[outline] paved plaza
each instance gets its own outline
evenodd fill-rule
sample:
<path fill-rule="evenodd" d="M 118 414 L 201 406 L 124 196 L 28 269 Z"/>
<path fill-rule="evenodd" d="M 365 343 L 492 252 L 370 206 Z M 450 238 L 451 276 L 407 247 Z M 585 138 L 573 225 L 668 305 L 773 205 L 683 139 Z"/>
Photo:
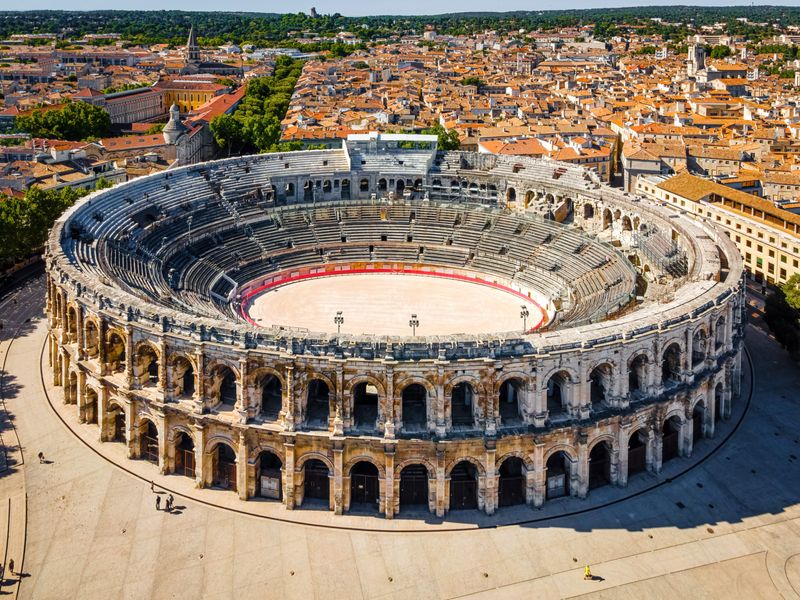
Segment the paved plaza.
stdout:
<path fill-rule="evenodd" d="M 373 515 L 335 517 L 323 510 L 288 511 L 275 503 L 239 501 L 234 493 L 208 489 L 196 490 L 180 476 L 159 476 L 151 463 L 124 460 L 122 444 L 98 443 L 96 428 L 78 423 L 73 406 L 61 405 L 61 389 L 45 386 L 47 366 L 41 367 L 46 330 L 41 281 L 0 302 L 3 415 L 0 432 L 4 448 L 0 506 L 0 557 L 14 559 L 21 576 L 6 574 L 2 591 L 33 599 L 194 598 L 561 598 L 583 596 L 610 598 L 798 598 L 800 587 L 800 371 L 762 330 L 748 327 L 747 346 L 753 362 L 731 420 L 721 425 L 714 440 L 700 442 L 691 458 L 671 461 L 660 476 L 636 476 L 625 490 L 608 487 L 592 491 L 586 500 L 568 499 L 552 502 L 539 511 L 524 507 L 500 510 L 494 520 L 473 511 L 451 513 L 441 524 L 421 515 L 403 515 L 392 523 Z M 177 509 L 171 514 L 156 510 L 151 478 L 159 490 L 173 491 Z M 590 564 L 594 580 L 584 581 L 583 568 Z M 35 457 L 43 451 L 45 464 Z"/>

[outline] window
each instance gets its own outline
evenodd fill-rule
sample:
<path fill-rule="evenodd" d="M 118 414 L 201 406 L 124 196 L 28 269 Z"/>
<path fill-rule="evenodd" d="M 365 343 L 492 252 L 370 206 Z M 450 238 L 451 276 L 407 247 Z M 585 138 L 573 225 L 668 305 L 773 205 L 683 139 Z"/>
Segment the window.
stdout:
<path fill-rule="evenodd" d="M 747 239 L 745 243 L 746 247 L 750 248 L 751 246 L 751 242 L 752 241 L 748 240 Z"/>

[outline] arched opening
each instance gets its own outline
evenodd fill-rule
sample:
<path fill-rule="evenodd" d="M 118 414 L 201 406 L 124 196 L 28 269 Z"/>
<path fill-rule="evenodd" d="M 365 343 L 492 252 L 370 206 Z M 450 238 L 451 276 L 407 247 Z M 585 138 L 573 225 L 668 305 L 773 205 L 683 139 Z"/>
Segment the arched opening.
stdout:
<path fill-rule="evenodd" d="M 147 345 L 143 345 L 139 349 L 137 356 L 137 364 L 139 384 L 144 386 L 147 385 L 156 385 L 159 380 L 159 363 L 158 356 L 154 349 Z"/>
<path fill-rule="evenodd" d="M 219 443 L 214 449 L 212 455 L 212 485 L 219 488 L 229 490 L 236 490 L 236 453 L 227 443 Z"/>
<path fill-rule="evenodd" d="M 527 209 L 534 202 L 536 197 L 534 192 L 530 190 L 525 193 L 524 208 Z"/>
<path fill-rule="evenodd" d="M 498 502 L 500 507 L 522 504 L 525 503 L 526 497 L 525 493 L 526 485 L 526 471 L 524 463 L 520 457 L 508 457 L 501 465 L 499 471 L 498 494 Z"/>
<path fill-rule="evenodd" d="M 217 367 L 214 372 L 212 389 L 216 387 L 216 397 L 217 403 L 223 405 L 223 407 L 231 407 L 235 406 L 237 398 L 237 389 L 236 376 L 232 370 L 227 366 Z"/>
<path fill-rule="evenodd" d="M 387 190 L 387 180 L 384 178 L 380 178 L 378 181 L 378 191 L 379 191 L 383 192 Z"/>
<path fill-rule="evenodd" d="M 695 444 L 700 440 L 705 437 L 704 425 L 705 415 L 705 406 L 703 401 L 698 401 L 695 405 L 692 415 L 693 443 Z"/>
<path fill-rule="evenodd" d="M 474 426 L 474 416 L 473 412 L 474 392 L 472 386 L 466 382 L 461 382 L 453 387 L 451 395 L 451 417 L 453 427 L 470 427 Z"/>
<path fill-rule="evenodd" d="M 140 458 L 145 460 L 154 464 L 158 464 L 158 431 L 155 425 L 149 420 L 145 420 L 140 431 Z"/>
<path fill-rule="evenodd" d="M 502 424 L 511 425 L 521 423 L 520 401 L 523 382 L 518 379 L 507 379 L 502 384 L 500 388 L 499 399 L 499 412 Z"/>
<path fill-rule="evenodd" d="M 172 372 L 173 376 L 174 395 L 179 398 L 191 398 L 195 390 L 195 373 L 192 365 L 187 358 L 180 356 L 174 360 Z"/>
<path fill-rule="evenodd" d="M 361 192 L 368 192 L 369 190 L 369 180 L 365 178 L 361 178 L 359 185 L 359 188 Z"/>
<path fill-rule="evenodd" d="M 628 478 L 646 470 L 647 439 L 647 435 L 644 429 L 639 429 L 629 436 L 628 445 Z"/>
<path fill-rule="evenodd" d="M 261 381 L 261 415 L 268 419 L 277 419 L 282 408 L 282 385 L 280 380 L 273 374 L 267 374 Z"/>
<path fill-rule="evenodd" d="M 634 231 L 639 231 L 640 225 L 640 221 L 639 217 L 634 217 L 633 221 L 633 225 Z"/>
<path fill-rule="evenodd" d="M 329 502 L 329 470 L 325 463 L 317 459 L 311 459 L 306 462 L 304 466 L 304 499 L 321 500 L 328 504 Z"/>
<path fill-rule="evenodd" d="M 350 180 L 344 179 L 341 183 L 341 189 L 340 187 L 341 194 L 341 198 L 346 200 L 351 198 L 350 185 Z"/>
<path fill-rule="evenodd" d="M 175 449 L 175 473 L 190 478 L 195 478 L 195 447 L 193 437 L 184 432 L 180 432 L 176 440 Z"/>
<path fill-rule="evenodd" d="M 350 473 L 350 502 L 351 506 L 356 505 L 363 507 L 378 508 L 379 500 L 379 472 L 376 466 L 367 461 L 360 461 L 353 466 Z"/>
<path fill-rule="evenodd" d="M 630 218 L 627 215 L 622 218 L 622 230 L 625 231 L 632 231 L 633 228 L 632 223 Z"/>
<path fill-rule="evenodd" d="M 586 219 L 590 219 L 594 218 L 594 209 L 593 205 L 587 203 L 583 205 L 583 218 Z"/>
<path fill-rule="evenodd" d="M 295 193 L 295 188 L 294 183 L 290 182 L 285 184 L 285 195 L 288 197 L 294 197 Z"/>
<path fill-rule="evenodd" d="M 619 221 L 622 215 L 621 211 L 622 210 L 618 209 L 614 211 L 614 216 L 613 214 L 614 221 Z"/>
<path fill-rule="evenodd" d="M 681 352 L 680 347 L 677 343 L 671 343 L 665 351 L 664 350 L 662 365 L 662 380 L 664 385 L 666 385 L 670 382 L 679 382 L 681 370 L 680 367 L 680 356 Z"/>
<path fill-rule="evenodd" d="M 67 311 L 67 338 L 69 343 L 73 343 L 77 341 L 77 313 L 74 307 L 69 307 Z"/>
<path fill-rule="evenodd" d="M 85 338 L 84 342 L 86 354 L 90 359 L 98 356 L 99 348 L 99 333 L 97 325 L 92 321 L 88 321 L 85 330 Z"/>
<path fill-rule="evenodd" d="M 640 354 L 632 359 L 629 364 L 628 371 L 628 388 L 630 394 L 635 394 L 644 393 L 646 389 L 647 357 L 645 354 Z"/>
<path fill-rule="evenodd" d="M 569 373 L 565 371 L 556 372 L 548 381 L 547 386 L 547 408 L 550 418 L 556 416 L 565 414 L 568 402 L 567 387 L 571 381 Z"/>
<path fill-rule="evenodd" d="M 323 183 L 322 190 L 324 194 L 330 194 L 332 190 L 332 182 L 329 180 L 325 180 Z"/>
<path fill-rule="evenodd" d="M 404 388 L 402 392 L 402 415 L 403 429 L 406 431 L 424 431 L 427 426 L 427 390 L 421 384 L 413 383 Z"/>
<path fill-rule="evenodd" d="M 662 464 L 678 456 L 679 454 L 679 447 L 681 423 L 679 417 L 674 416 L 667 419 L 663 426 L 662 445 Z"/>
<path fill-rule="evenodd" d="M 417 506 L 421 505 L 428 506 L 428 472 L 425 465 L 415 464 L 404 467 L 400 474 L 400 487 L 399 500 L 401 509 L 406 506 Z"/>
<path fill-rule="evenodd" d="M 125 347 L 125 343 L 121 337 L 115 333 L 111 333 L 108 337 L 106 352 L 106 356 L 109 368 L 113 372 L 117 373 L 125 370 L 126 356 Z"/>
<path fill-rule="evenodd" d="M 722 383 L 718 383 L 715 387 L 714 396 L 715 407 L 714 414 L 714 421 L 717 422 L 722 418 L 723 404 L 723 387 Z"/>
<path fill-rule="evenodd" d="M 509 187 L 506 192 L 506 198 L 507 202 L 515 202 L 516 200 L 516 191 L 513 187 Z"/>
<path fill-rule="evenodd" d="M 695 332 L 693 336 L 692 351 L 692 367 L 694 368 L 700 365 L 705 360 L 706 354 L 706 349 L 707 337 L 705 331 L 701 329 Z"/>
<path fill-rule="evenodd" d="M 126 442 L 126 422 L 125 413 L 123 409 L 117 405 L 113 405 L 109 408 L 108 415 L 109 422 L 112 426 L 112 430 L 111 441 L 115 442 L 124 443 Z"/>
<path fill-rule="evenodd" d="M 309 202 L 314 199 L 314 195 L 313 182 L 309 181 L 305 181 L 303 188 L 303 193 L 304 193 L 303 197 L 304 201 Z"/>
<path fill-rule="evenodd" d="M 398 179 L 396 183 L 396 192 L 399 196 L 400 195 L 402 194 L 405 188 L 405 181 L 402 179 Z"/>
<path fill-rule="evenodd" d="M 355 427 L 359 429 L 368 430 L 374 430 L 377 426 L 379 397 L 377 387 L 372 384 L 365 382 L 361 382 L 354 387 L 353 394 L 353 418 Z"/>
<path fill-rule="evenodd" d="M 476 509 L 478 506 L 478 472 L 476 466 L 467 461 L 462 461 L 454 466 L 450 474 L 450 510 Z"/>
<path fill-rule="evenodd" d="M 719 351 L 723 346 L 725 342 L 725 317 L 720 317 L 717 321 L 715 325 L 715 332 L 714 347 L 715 351 Z"/>
<path fill-rule="evenodd" d="M 548 500 L 564 496 L 569 494 L 571 463 L 569 456 L 564 451 L 559 451 L 549 457 L 546 464 L 546 497 Z"/>
<path fill-rule="evenodd" d="M 608 400 L 612 386 L 613 371 L 611 365 L 604 363 L 594 368 L 590 374 L 590 400 L 593 408 L 597 409 Z"/>
<path fill-rule="evenodd" d="M 589 489 L 593 489 L 611 483 L 611 450 L 607 442 L 603 441 L 596 444 L 592 449 L 589 456 Z"/>
<path fill-rule="evenodd" d="M 307 393 L 306 418 L 306 425 L 310 427 L 321 428 L 327 429 L 330 412 L 329 395 L 330 397 L 328 385 L 323 381 L 319 379 L 312 379 L 309 383 Z"/>
<path fill-rule="evenodd" d="M 84 421 L 91 424 L 96 424 L 98 417 L 98 396 L 96 392 L 93 388 L 86 388 L 85 392 L 83 408 L 84 412 Z"/>
<path fill-rule="evenodd" d="M 613 224 L 613 218 L 610 209 L 605 209 L 603 212 L 603 230 L 610 228 Z"/>
<path fill-rule="evenodd" d="M 257 494 L 263 498 L 278 500 L 282 499 L 282 461 L 277 455 L 269 451 L 262 451 L 258 456 L 257 460 L 259 479 L 258 478 Z"/>
<path fill-rule="evenodd" d="M 67 403 L 75 403 L 77 400 L 78 390 L 78 386 L 77 375 L 73 370 L 69 374 L 68 380 L 67 391 L 66 389 L 65 399 Z"/>

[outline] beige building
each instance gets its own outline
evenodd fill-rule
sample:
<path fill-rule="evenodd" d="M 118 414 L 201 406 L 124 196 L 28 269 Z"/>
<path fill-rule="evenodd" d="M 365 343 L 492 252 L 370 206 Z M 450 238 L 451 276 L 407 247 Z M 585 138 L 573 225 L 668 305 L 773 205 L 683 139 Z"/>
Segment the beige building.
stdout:
<path fill-rule="evenodd" d="M 781 284 L 800 271 L 800 216 L 780 208 L 771 202 L 750 194 L 686 173 L 682 173 L 668 179 L 657 177 L 640 178 L 637 182 L 637 192 L 665 202 L 674 207 L 711 222 L 723 229 L 727 236 L 735 242 L 743 257 L 745 267 L 756 279 Z"/>

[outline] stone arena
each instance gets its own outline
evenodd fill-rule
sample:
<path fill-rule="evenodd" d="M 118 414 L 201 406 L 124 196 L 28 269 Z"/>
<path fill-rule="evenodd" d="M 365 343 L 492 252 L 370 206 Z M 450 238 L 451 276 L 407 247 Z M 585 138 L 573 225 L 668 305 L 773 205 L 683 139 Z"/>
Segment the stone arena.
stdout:
<path fill-rule="evenodd" d="M 714 438 L 716 423 L 728 418 L 739 395 L 745 302 L 741 256 L 731 241 L 714 226 L 602 184 L 592 172 L 550 161 L 437 150 L 435 136 L 353 135 L 337 149 L 241 157 L 170 170 L 91 194 L 58 219 L 47 245 L 48 362 L 53 380 L 82 422 L 95 424 L 101 442 L 124 445 L 127 458 L 150 461 L 159 472 L 180 474 L 205 487 L 236 492 L 243 502 L 259 496 L 295 509 L 305 505 L 340 514 L 371 509 L 390 520 L 402 511 L 446 517 L 451 511 L 479 510 L 490 516 L 516 504 L 538 507 L 566 496 L 582 498 L 604 484 L 625 488 L 630 478 L 691 452 L 697 438 Z M 363 289 L 345 282 L 362 277 Z"/>

